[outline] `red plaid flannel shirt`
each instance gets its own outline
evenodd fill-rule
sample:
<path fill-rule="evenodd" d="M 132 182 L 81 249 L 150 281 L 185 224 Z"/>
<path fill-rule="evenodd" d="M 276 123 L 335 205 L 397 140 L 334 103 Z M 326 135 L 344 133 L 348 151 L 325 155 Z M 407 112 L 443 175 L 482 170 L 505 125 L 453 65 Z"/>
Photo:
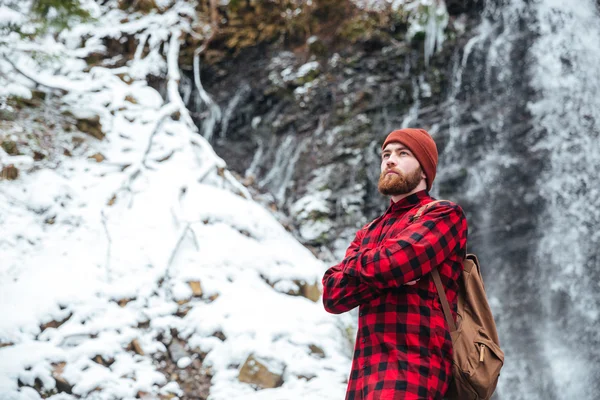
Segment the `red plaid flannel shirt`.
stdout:
<path fill-rule="evenodd" d="M 424 190 L 390 205 L 384 214 L 358 231 L 342 262 L 328 269 L 323 278 L 323 300 L 326 310 L 331 313 L 342 313 L 360 306 L 356 344 L 345 400 L 403 400 L 442 399 L 450 380 L 452 360 L 452 342 L 435 286 L 430 273 L 433 268 L 438 267 L 453 313 L 456 318 L 458 279 L 462 271 L 462 262 L 466 253 L 467 221 L 459 205 L 446 201 L 435 204 L 416 220 L 412 218 L 420 207 L 434 200 Z M 415 285 L 405 284 L 418 279 Z"/>

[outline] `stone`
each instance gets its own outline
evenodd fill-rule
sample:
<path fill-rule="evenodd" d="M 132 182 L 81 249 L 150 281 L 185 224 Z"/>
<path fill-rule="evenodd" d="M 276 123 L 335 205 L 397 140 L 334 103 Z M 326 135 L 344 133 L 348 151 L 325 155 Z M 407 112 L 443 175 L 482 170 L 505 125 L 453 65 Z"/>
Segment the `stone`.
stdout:
<path fill-rule="evenodd" d="M 302 296 L 314 302 L 316 302 L 320 299 L 321 293 L 317 282 L 310 284 L 303 281 L 299 281 L 295 283 L 297 283 L 300 288 L 300 292 Z"/>
<path fill-rule="evenodd" d="M 186 304 L 190 302 L 191 299 L 187 298 L 185 299 L 181 299 L 176 301 L 177 304 L 181 306 Z"/>
<path fill-rule="evenodd" d="M 98 163 L 99 163 L 105 160 L 105 158 L 101 153 L 97 153 L 88 157 L 89 159 L 93 159 Z"/>
<path fill-rule="evenodd" d="M 137 339 L 133 339 L 129 346 L 131 350 L 133 350 L 136 354 L 144 356 L 143 355 L 145 354 Z"/>
<path fill-rule="evenodd" d="M 118 300 L 117 303 L 120 307 L 124 307 L 130 302 L 136 299 L 134 298 L 123 298 Z"/>
<path fill-rule="evenodd" d="M 310 354 L 315 356 L 319 358 L 324 358 L 325 356 L 325 352 L 318 346 L 314 344 L 311 344 L 310 346 L 309 344 Z"/>
<path fill-rule="evenodd" d="M 18 155 L 19 151 L 16 142 L 11 140 L 4 140 L 0 145 L 5 152 L 10 155 Z"/>
<path fill-rule="evenodd" d="M 56 364 L 52 364 L 53 369 L 52 370 L 52 376 L 55 380 L 56 384 L 56 389 L 59 394 L 63 392 L 68 394 L 72 394 L 72 386 L 62 375 L 64 371 L 66 364 L 65 362 L 61 362 Z"/>
<path fill-rule="evenodd" d="M 174 339 L 170 345 L 168 347 L 169 354 L 172 361 L 176 364 L 183 358 L 185 357 L 189 358 L 190 356 L 189 352 L 185 349 L 181 342 L 176 339 Z"/>
<path fill-rule="evenodd" d="M 180 304 L 180 306 L 175 314 L 177 316 L 181 318 L 185 317 L 192 308 L 193 307 L 188 304 L 190 300 L 186 300 L 186 303 L 182 304 Z M 177 303 L 179 304 L 180 302 L 178 301 Z"/>
<path fill-rule="evenodd" d="M 0 109 L 0 120 L 9 121 L 15 121 L 17 117 L 15 112 L 11 110 L 5 109 Z"/>
<path fill-rule="evenodd" d="M 106 359 L 100 355 L 96 355 L 92 360 L 101 365 L 108 367 L 113 364 L 115 360 L 111 358 L 112 359 Z"/>
<path fill-rule="evenodd" d="M 101 355 L 96 355 L 92 360 L 101 365 L 106 366 L 106 364 L 104 360 Z"/>
<path fill-rule="evenodd" d="M 201 283 L 198 281 L 189 281 L 188 283 L 190 287 L 192 290 L 194 297 L 202 297 L 203 293 L 201 286 Z"/>
<path fill-rule="evenodd" d="M 299 379 L 302 379 L 306 381 L 309 381 L 315 378 L 317 376 L 315 375 L 297 375 L 298 380 Z"/>
<path fill-rule="evenodd" d="M 72 314 L 70 314 L 65 318 L 61 320 L 53 320 L 43 324 L 40 327 L 41 331 L 43 331 L 49 328 L 54 328 L 54 329 L 58 328 L 66 322 L 71 318 Z"/>
<path fill-rule="evenodd" d="M 88 134 L 100 140 L 102 140 L 105 136 L 102 130 L 102 126 L 100 122 L 100 116 L 92 116 L 88 117 L 78 118 L 76 126 L 80 131 Z"/>
<path fill-rule="evenodd" d="M 250 355 L 241 368 L 237 379 L 241 382 L 250 384 L 261 389 L 275 388 L 283 385 L 283 369 L 271 360 L 261 359 L 258 358 L 253 355 Z"/>
<path fill-rule="evenodd" d="M 19 169 L 12 164 L 10 164 L 3 168 L 2 167 L 2 172 L 0 172 L 0 179 L 5 179 L 11 181 L 13 181 L 19 177 Z"/>

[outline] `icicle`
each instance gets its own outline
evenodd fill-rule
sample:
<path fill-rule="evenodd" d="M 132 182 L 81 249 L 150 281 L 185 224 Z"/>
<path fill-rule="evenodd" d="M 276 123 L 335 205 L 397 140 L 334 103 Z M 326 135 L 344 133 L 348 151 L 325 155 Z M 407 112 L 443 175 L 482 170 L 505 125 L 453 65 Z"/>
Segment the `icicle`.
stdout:
<path fill-rule="evenodd" d="M 236 93 L 228 104 L 222 119 L 222 123 L 220 132 L 219 137 L 224 138 L 226 137 L 227 130 L 229 122 L 233 113 L 240 101 L 251 89 L 249 85 L 245 84 Z"/>
<path fill-rule="evenodd" d="M 212 99 L 204 89 L 200 79 L 200 48 L 194 53 L 194 80 L 198 93 L 199 97 L 209 109 L 209 115 L 208 119 L 204 121 L 203 128 L 203 136 L 207 141 L 211 141 L 214 131 L 214 127 L 217 121 L 221 120 L 221 111 L 219 106 Z"/>
<path fill-rule="evenodd" d="M 257 172 L 259 163 L 262 159 L 264 152 L 264 142 L 261 138 L 257 138 L 258 144 L 258 148 L 254 155 L 253 159 L 250 165 L 250 166 L 245 173 L 245 177 L 249 178 L 250 177 L 256 177 Z"/>
<path fill-rule="evenodd" d="M 435 51 L 440 49 L 444 40 L 444 31 L 448 23 L 448 14 L 444 0 L 435 0 L 427 8 L 427 24 L 425 28 L 425 35 L 424 54 L 425 64 L 429 66 L 429 59 L 435 52 Z"/>

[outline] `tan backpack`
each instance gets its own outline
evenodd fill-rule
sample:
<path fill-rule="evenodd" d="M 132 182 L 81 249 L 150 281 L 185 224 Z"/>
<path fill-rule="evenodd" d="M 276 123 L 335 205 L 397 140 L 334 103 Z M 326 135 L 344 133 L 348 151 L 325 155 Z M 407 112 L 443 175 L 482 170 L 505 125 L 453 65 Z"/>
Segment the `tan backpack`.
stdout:
<path fill-rule="evenodd" d="M 489 400 L 497 386 L 500 371 L 504 362 L 504 353 L 500 348 L 496 327 L 490 307 L 488 303 L 478 260 L 474 254 L 468 254 L 463 262 L 464 270 L 459 280 L 457 318 L 455 325 L 440 276 L 437 268 L 433 269 L 432 275 L 450 331 L 453 345 L 453 378 L 445 398 L 451 400 Z M 420 208 L 414 218 L 418 218 L 433 202 Z"/>

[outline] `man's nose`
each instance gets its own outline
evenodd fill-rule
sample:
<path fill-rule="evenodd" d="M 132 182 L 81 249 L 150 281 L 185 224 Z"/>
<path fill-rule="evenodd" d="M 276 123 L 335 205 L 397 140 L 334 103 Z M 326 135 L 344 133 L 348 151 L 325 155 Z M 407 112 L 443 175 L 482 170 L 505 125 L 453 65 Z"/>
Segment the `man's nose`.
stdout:
<path fill-rule="evenodd" d="M 386 166 L 388 167 L 392 167 L 396 165 L 396 164 L 395 160 L 391 157 L 389 157 L 386 161 Z"/>

